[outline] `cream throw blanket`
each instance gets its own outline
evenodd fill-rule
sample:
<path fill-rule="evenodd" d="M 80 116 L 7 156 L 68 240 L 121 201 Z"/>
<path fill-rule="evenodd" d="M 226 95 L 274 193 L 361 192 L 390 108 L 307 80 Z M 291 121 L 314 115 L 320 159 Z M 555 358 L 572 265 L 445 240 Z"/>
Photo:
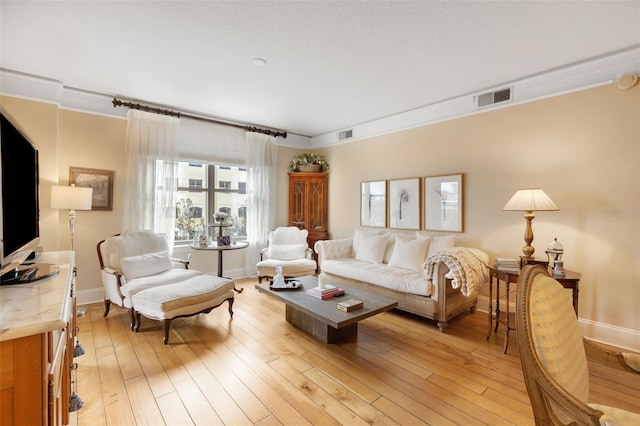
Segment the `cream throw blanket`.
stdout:
<path fill-rule="evenodd" d="M 488 269 L 484 261 L 470 250 L 462 247 L 455 247 L 446 250 L 438 251 L 427 259 L 423 265 L 423 272 L 425 279 L 432 282 L 435 266 L 440 262 L 444 263 L 449 269 L 453 277 L 452 286 L 455 290 L 459 288 L 463 295 L 467 296 L 471 295 L 474 290 L 488 281 L 489 277 Z"/>

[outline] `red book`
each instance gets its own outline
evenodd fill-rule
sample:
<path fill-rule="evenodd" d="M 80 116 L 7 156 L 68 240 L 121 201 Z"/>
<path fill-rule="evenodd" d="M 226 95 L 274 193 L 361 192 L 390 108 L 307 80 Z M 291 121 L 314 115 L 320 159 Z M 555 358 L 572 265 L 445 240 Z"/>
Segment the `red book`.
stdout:
<path fill-rule="evenodd" d="M 309 289 L 305 291 L 309 295 L 322 300 L 327 299 L 333 297 L 337 295 L 341 295 L 345 293 L 345 289 L 337 288 L 328 292 L 321 293 L 313 289 Z"/>

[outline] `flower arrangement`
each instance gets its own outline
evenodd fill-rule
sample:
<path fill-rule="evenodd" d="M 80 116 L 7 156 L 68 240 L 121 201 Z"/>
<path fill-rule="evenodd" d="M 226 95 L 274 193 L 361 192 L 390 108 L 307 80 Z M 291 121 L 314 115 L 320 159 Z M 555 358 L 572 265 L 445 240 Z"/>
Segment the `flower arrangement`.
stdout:
<path fill-rule="evenodd" d="M 322 155 L 315 153 L 302 153 L 295 156 L 293 160 L 291 160 L 289 167 L 290 171 L 294 172 L 299 171 L 310 171 L 316 169 L 316 171 L 325 171 L 329 169 L 329 165 L 326 161 Z"/>
<path fill-rule="evenodd" d="M 226 212 L 221 211 L 217 211 L 219 212 L 214 213 L 214 220 L 223 224 L 226 222 L 229 216 Z"/>

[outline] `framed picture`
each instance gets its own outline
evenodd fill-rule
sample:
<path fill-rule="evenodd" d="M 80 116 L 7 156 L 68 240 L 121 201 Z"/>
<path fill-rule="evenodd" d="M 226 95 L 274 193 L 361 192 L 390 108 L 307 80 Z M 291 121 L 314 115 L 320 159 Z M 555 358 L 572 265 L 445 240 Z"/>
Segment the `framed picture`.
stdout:
<path fill-rule="evenodd" d="M 361 218 L 360 222 L 362 226 L 379 227 L 386 227 L 387 191 L 386 181 L 361 182 Z"/>
<path fill-rule="evenodd" d="M 425 202 L 425 216 L 424 221 L 426 230 L 458 232 L 463 232 L 463 174 L 450 175 L 426 177 L 424 186 Z"/>
<path fill-rule="evenodd" d="M 113 187 L 114 171 L 74 167 L 70 167 L 69 172 L 69 183 L 79 187 L 88 187 L 93 188 L 92 201 L 92 210 L 101 211 L 112 211 L 113 207 Z"/>
<path fill-rule="evenodd" d="M 421 208 L 421 203 L 420 178 L 409 178 L 411 179 L 389 180 L 389 201 L 388 205 L 389 227 L 392 228 L 420 230 Z"/>

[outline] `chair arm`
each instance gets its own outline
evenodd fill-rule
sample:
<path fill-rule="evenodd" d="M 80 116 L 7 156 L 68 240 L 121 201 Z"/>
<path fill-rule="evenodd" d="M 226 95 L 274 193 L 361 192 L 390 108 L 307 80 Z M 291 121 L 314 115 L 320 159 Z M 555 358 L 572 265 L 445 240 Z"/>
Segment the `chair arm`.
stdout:
<path fill-rule="evenodd" d="M 259 254 L 260 258 L 260 262 L 261 261 L 265 260 L 268 252 L 268 247 L 264 247 L 264 248 L 260 250 Z"/>
<path fill-rule="evenodd" d="M 630 352 L 625 352 L 609 349 L 589 339 L 583 337 L 583 341 L 585 350 L 587 356 L 592 359 L 608 365 L 620 368 L 621 367 L 625 370 L 640 374 L 640 353 Z"/>

